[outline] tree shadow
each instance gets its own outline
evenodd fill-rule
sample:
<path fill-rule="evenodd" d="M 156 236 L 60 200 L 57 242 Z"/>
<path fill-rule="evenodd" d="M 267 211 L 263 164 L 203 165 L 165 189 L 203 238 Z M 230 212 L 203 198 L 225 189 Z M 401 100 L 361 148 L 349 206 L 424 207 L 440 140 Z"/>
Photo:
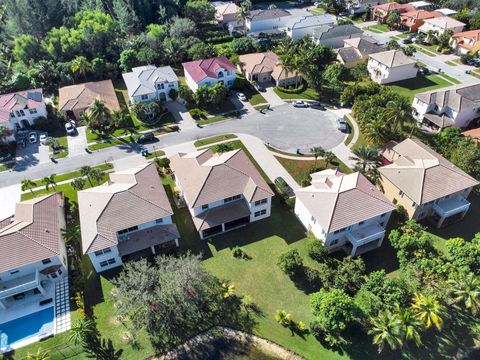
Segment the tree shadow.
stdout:
<path fill-rule="evenodd" d="M 306 275 L 306 271 L 312 270 L 315 271 L 314 269 L 310 269 L 304 265 L 302 270 L 296 274 L 290 277 L 296 288 L 308 295 L 319 291 L 322 286 L 320 279 L 314 279 L 310 278 Z"/>
<path fill-rule="evenodd" d="M 111 339 L 102 338 L 100 334 L 96 328 L 92 333 L 87 333 L 84 337 L 82 345 L 87 357 L 99 360 L 115 360 L 120 359 L 123 352 L 123 349 L 116 350 Z"/>

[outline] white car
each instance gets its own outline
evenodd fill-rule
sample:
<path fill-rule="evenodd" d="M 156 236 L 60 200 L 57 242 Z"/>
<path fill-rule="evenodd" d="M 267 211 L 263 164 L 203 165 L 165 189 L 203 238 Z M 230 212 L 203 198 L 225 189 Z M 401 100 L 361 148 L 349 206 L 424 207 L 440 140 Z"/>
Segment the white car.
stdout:
<path fill-rule="evenodd" d="M 248 101 L 247 100 L 246 96 L 244 96 L 246 95 L 240 92 L 239 91 L 236 95 L 238 99 L 244 102 Z"/>
<path fill-rule="evenodd" d="M 65 129 L 67 133 L 67 134 L 71 135 L 75 134 L 75 127 L 71 122 L 67 122 L 66 124 L 65 122 Z"/>
<path fill-rule="evenodd" d="M 30 144 L 35 144 L 37 141 L 38 140 L 37 135 L 35 132 L 30 132 L 28 136 L 28 137 Z"/>
<path fill-rule="evenodd" d="M 308 107 L 308 104 L 306 102 L 297 100 L 292 103 L 294 107 L 304 108 Z"/>
<path fill-rule="evenodd" d="M 42 135 L 41 133 L 39 140 L 40 138 L 40 143 L 44 145 L 46 140 L 48 136 L 48 134 L 47 133 L 43 133 Z"/>

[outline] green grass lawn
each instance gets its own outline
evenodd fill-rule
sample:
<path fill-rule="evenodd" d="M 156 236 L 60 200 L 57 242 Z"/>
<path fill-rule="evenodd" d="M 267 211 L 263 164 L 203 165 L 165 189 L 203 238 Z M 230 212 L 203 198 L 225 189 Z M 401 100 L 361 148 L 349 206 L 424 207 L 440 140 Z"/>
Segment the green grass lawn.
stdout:
<path fill-rule="evenodd" d="M 80 176 L 80 170 L 76 170 L 68 173 L 57 174 L 55 178 L 55 182 L 59 182 L 76 178 Z M 113 169 L 113 164 L 111 163 L 106 163 L 96 166 L 91 167 L 102 171 L 107 171 Z M 38 184 L 40 184 L 41 180 L 42 179 L 37 179 L 33 181 L 37 183 Z"/>
<path fill-rule="evenodd" d="M 276 158 L 299 185 L 302 181 L 302 180 L 307 178 L 310 172 L 315 166 L 315 160 L 304 160 L 300 159 L 298 160 L 288 159 L 280 157 L 276 157 Z M 318 159 L 316 166 L 319 169 L 324 169 L 328 167 L 326 163 L 322 160 Z"/>
<path fill-rule="evenodd" d="M 314 7 L 308 10 L 308 11 L 315 15 L 321 15 L 326 13 L 326 10 L 324 8 L 318 7 Z"/>
<path fill-rule="evenodd" d="M 437 75 L 428 75 L 426 76 L 418 76 L 414 78 L 398 82 L 386 85 L 393 89 L 397 93 L 401 95 L 406 96 L 411 101 L 413 101 L 414 95 L 422 92 L 429 91 L 453 85 L 445 79 Z"/>
<path fill-rule="evenodd" d="M 418 44 L 414 44 L 414 46 L 417 50 L 429 56 L 431 56 L 433 57 L 437 55 L 438 54 L 434 51 L 429 50 L 426 46 Z"/>
<path fill-rule="evenodd" d="M 227 134 L 223 135 L 220 135 L 206 138 L 195 141 L 194 146 L 198 148 L 204 146 L 226 140 L 231 139 L 237 138 L 237 136 L 232 134 Z"/>
<path fill-rule="evenodd" d="M 288 93 L 282 92 L 279 88 L 275 87 L 274 90 L 275 92 L 280 98 L 285 99 L 301 99 L 314 100 L 318 100 L 319 95 L 318 94 L 315 90 L 310 88 L 306 88 L 303 92 L 295 94 Z"/>
<path fill-rule="evenodd" d="M 274 148 L 265 144 L 265 147 L 272 152 L 285 155 L 302 158 L 302 157 L 309 156 L 308 154 L 305 154 L 291 153 Z"/>
<path fill-rule="evenodd" d="M 451 82 L 451 83 L 455 84 L 459 84 L 462 82 L 458 80 L 457 79 L 450 76 L 444 73 L 441 73 L 439 76 L 444 78 Z"/>
<path fill-rule="evenodd" d="M 354 136 L 355 132 L 354 128 L 350 120 L 347 116 L 342 117 L 349 126 L 350 131 L 344 142 L 345 145 L 349 145 L 352 140 Z"/>
<path fill-rule="evenodd" d="M 372 25 L 366 28 L 366 30 L 372 31 L 374 32 L 378 32 L 383 33 L 381 32 L 386 32 L 390 31 L 387 24 L 375 24 L 377 25 Z"/>

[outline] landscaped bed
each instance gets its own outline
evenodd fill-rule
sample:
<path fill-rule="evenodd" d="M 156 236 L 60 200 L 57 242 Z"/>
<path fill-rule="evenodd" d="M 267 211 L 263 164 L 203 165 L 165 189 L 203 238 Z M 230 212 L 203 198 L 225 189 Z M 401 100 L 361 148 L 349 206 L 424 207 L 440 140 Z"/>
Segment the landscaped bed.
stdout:
<path fill-rule="evenodd" d="M 298 93 L 289 93 L 282 91 L 280 88 L 276 87 L 274 89 L 275 92 L 280 98 L 285 99 L 301 99 L 314 100 L 318 100 L 318 93 L 313 89 L 307 87 L 302 91 Z"/>

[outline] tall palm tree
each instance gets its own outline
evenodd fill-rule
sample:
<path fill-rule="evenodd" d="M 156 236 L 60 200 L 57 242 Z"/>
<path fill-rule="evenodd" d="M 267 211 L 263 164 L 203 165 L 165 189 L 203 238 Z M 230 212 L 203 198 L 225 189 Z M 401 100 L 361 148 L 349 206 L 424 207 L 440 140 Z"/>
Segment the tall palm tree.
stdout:
<path fill-rule="evenodd" d="M 77 345 L 78 344 L 82 342 L 85 335 L 93 332 L 95 328 L 95 324 L 92 320 L 88 319 L 86 320 L 79 320 L 74 323 L 73 324 L 70 331 L 68 340 L 72 342 Z"/>
<path fill-rule="evenodd" d="M 54 190 L 56 190 L 56 186 L 57 184 L 55 180 L 56 174 L 51 174 L 50 176 L 46 176 L 42 179 L 42 183 L 45 185 L 45 189 L 48 191 L 51 186 Z"/>
<path fill-rule="evenodd" d="M 352 150 L 355 156 L 350 158 L 351 160 L 355 160 L 357 165 L 360 167 L 362 174 L 366 173 L 368 169 L 372 168 L 376 168 L 379 164 L 379 151 L 377 147 L 370 145 L 364 144 Z"/>
<path fill-rule="evenodd" d="M 281 65 L 284 70 L 287 77 L 291 74 L 295 72 L 297 68 L 296 56 L 294 52 L 292 51 L 288 51 L 287 53 L 280 55 L 280 59 Z"/>
<path fill-rule="evenodd" d="M 317 168 L 317 161 L 318 157 L 322 156 L 326 153 L 325 152 L 322 147 L 312 147 L 310 150 L 311 153 L 314 157 L 315 158 L 314 167 L 315 171 Z"/>
<path fill-rule="evenodd" d="M 32 189 L 36 187 L 37 185 L 34 181 L 27 179 L 25 179 L 21 181 L 21 190 L 24 191 L 28 190 L 30 191 L 32 195 L 34 194 Z"/>
<path fill-rule="evenodd" d="M 80 175 L 86 177 L 89 182 L 90 186 L 93 186 L 91 176 L 93 168 L 85 165 L 80 168 Z"/>
<path fill-rule="evenodd" d="M 377 119 L 371 122 L 367 123 L 363 132 L 365 137 L 372 143 L 377 145 L 381 145 L 385 144 L 388 138 L 387 130 L 383 121 Z"/>
<path fill-rule="evenodd" d="M 418 317 L 414 314 L 412 310 L 408 308 L 401 309 L 397 306 L 398 319 L 400 322 L 400 330 L 405 340 L 409 341 L 413 341 L 417 346 L 417 347 L 421 345 L 421 338 L 420 333 L 423 329 L 423 324 Z"/>
<path fill-rule="evenodd" d="M 83 76 L 85 81 L 87 81 L 86 74 L 90 71 L 92 67 L 90 63 L 86 57 L 82 56 L 77 56 L 71 61 L 70 68 L 73 74 L 77 73 L 82 76 Z"/>
<path fill-rule="evenodd" d="M 97 184 L 98 185 L 103 178 L 105 174 L 104 172 L 94 168 L 91 170 L 90 177 L 90 178 L 96 182 Z"/>
<path fill-rule="evenodd" d="M 78 257 L 80 253 L 80 243 L 81 237 L 80 228 L 79 224 L 73 224 L 61 229 L 61 233 L 64 240 L 67 245 L 71 245 L 75 250 L 75 256 Z"/>
<path fill-rule="evenodd" d="M 426 328 L 430 328 L 433 324 L 439 331 L 442 329 L 443 321 L 443 317 L 445 316 L 446 312 L 445 308 L 438 300 L 435 295 L 425 295 L 417 293 L 414 296 L 412 305 L 411 306 L 414 312 L 422 322 Z"/>
<path fill-rule="evenodd" d="M 336 159 L 336 158 L 335 154 L 331 151 L 325 151 L 323 155 L 325 160 L 328 164 L 332 164 Z"/>
<path fill-rule="evenodd" d="M 90 106 L 88 110 L 89 110 L 89 117 L 91 121 L 95 121 L 99 123 L 104 123 L 110 116 L 110 112 L 109 110 L 106 106 L 104 102 L 98 99 L 95 99 L 93 103 Z"/>
<path fill-rule="evenodd" d="M 249 14 L 252 7 L 252 4 L 250 0 L 244 0 L 240 5 L 237 11 L 236 17 L 237 21 L 241 22 L 245 25 L 245 21 Z"/>
<path fill-rule="evenodd" d="M 291 51 L 294 47 L 294 40 L 293 40 L 289 37 L 282 38 L 284 39 L 278 41 L 275 48 L 275 52 L 282 55 L 287 53 Z"/>
<path fill-rule="evenodd" d="M 367 332 L 373 336 L 373 344 L 378 345 L 378 353 L 382 352 L 386 343 L 393 350 L 403 347 L 403 342 L 400 329 L 401 327 L 401 323 L 396 314 L 393 314 L 389 311 L 383 311 L 375 318 L 371 318 L 370 320 L 372 328 Z"/>
<path fill-rule="evenodd" d="M 406 97 L 401 96 L 394 100 L 389 101 L 386 106 L 385 115 L 387 121 L 393 125 L 393 130 L 398 130 L 403 131 L 406 123 L 413 124 L 412 107 L 409 101 Z"/>
<path fill-rule="evenodd" d="M 85 185 L 85 179 L 81 177 L 77 178 L 75 178 L 70 184 L 73 189 L 77 191 L 83 190 Z"/>
<path fill-rule="evenodd" d="M 450 280 L 448 282 L 450 294 L 451 294 L 455 303 L 463 303 L 467 309 L 471 311 L 474 316 L 480 311 L 480 279 L 473 273 L 468 274 L 461 274 Z"/>

